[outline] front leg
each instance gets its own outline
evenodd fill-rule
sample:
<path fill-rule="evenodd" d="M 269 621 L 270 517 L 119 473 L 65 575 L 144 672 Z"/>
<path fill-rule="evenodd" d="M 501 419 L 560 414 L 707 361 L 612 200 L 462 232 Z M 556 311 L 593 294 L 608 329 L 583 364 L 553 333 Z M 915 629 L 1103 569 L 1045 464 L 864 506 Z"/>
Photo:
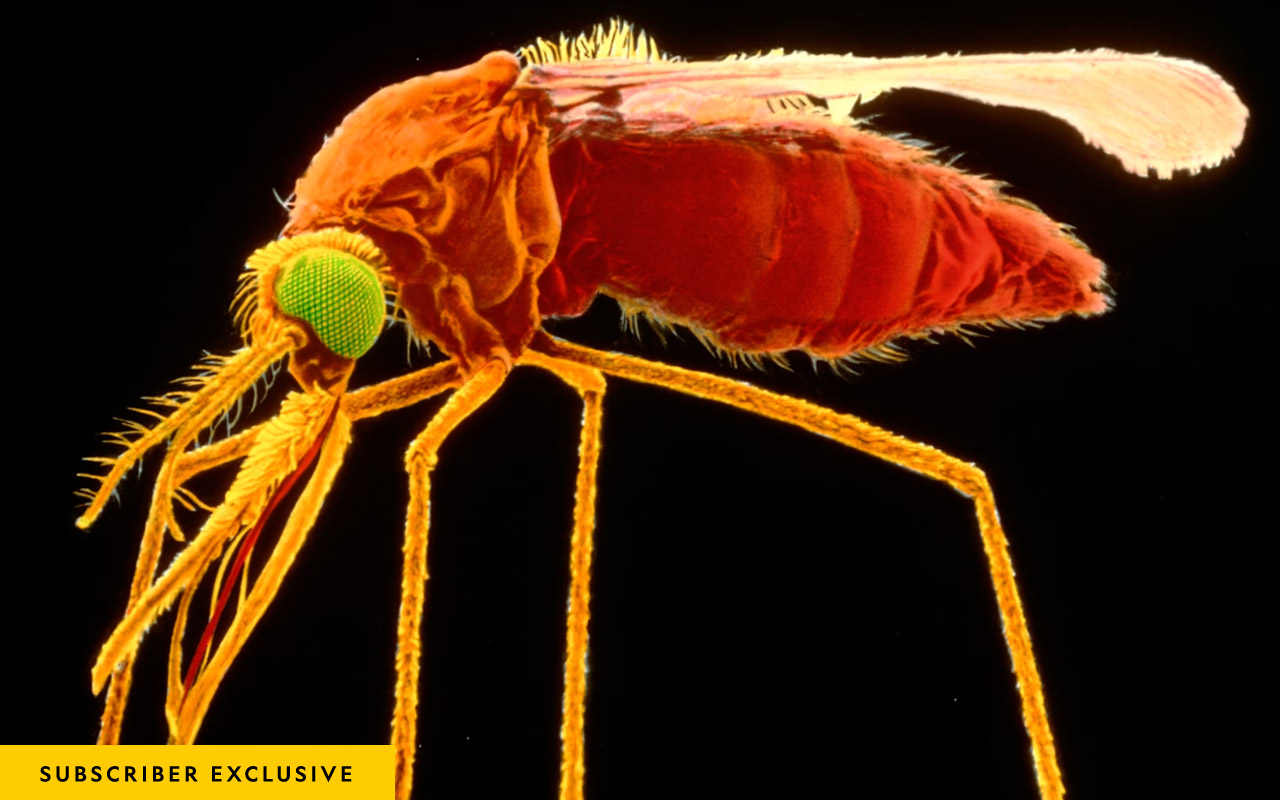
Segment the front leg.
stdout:
<path fill-rule="evenodd" d="M 416 740 L 418 693 L 421 652 L 421 627 L 427 570 L 427 550 L 429 518 L 430 474 L 437 462 L 438 450 L 451 432 L 491 397 L 506 379 L 510 369 L 505 361 L 493 360 L 484 364 L 451 396 L 410 446 L 404 459 L 409 476 L 410 498 L 406 522 L 401 600 L 397 632 L 396 683 L 391 742 L 396 752 L 396 800 L 407 800 L 411 792 Z"/>

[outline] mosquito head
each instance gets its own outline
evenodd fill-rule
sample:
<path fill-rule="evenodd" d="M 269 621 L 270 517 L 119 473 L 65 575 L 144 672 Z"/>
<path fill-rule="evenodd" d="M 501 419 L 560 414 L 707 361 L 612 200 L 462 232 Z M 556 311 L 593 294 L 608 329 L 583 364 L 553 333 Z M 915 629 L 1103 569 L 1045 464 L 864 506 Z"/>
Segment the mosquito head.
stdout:
<path fill-rule="evenodd" d="M 329 229 L 275 241 L 255 252 L 248 261 L 245 282 L 237 299 L 237 315 L 246 341 L 257 339 L 282 320 L 298 323 L 306 333 L 306 341 L 291 353 L 290 371 L 304 389 L 318 388 L 341 391 L 354 366 L 354 361 L 372 348 L 385 322 L 387 293 L 384 256 L 367 237 L 340 229 Z"/>
<path fill-rule="evenodd" d="M 304 251 L 280 268 L 273 287 L 277 306 L 282 313 L 306 323 L 317 338 L 332 353 L 345 359 L 357 359 L 372 347 L 382 327 L 385 314 L 383 291 L 375 269 L 360 259 L 343 251 L 325 248 Z"/>

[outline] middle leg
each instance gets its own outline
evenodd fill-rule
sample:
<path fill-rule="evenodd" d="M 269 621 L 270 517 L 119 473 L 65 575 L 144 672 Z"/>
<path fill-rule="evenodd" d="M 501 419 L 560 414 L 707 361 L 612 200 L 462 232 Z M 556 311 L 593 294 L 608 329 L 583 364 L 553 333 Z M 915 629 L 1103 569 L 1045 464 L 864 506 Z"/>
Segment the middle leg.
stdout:
<path fill-rule="evenodd" d="M 523 353 L 518 362 L 548 370 L 575 389 L 583 399 L 584 409 L 581 433 L 570 561 L 571 580 L 567 629 L 564 700 L 562 705 L 560 800 L 582 800 L 585 774 L 585 707 L 587 652 L 590 593 L 590 574 L 593 546 L 594 514 L 605 379 L 600 371 L 580 364 L 552 358 L 530 350 Z"/>

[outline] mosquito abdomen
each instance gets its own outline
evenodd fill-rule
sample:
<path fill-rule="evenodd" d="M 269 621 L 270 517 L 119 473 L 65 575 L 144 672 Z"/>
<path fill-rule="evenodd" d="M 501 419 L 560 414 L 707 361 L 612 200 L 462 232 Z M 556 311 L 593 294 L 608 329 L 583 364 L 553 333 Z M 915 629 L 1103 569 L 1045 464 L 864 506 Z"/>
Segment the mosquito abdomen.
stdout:
<path fill-rule="evenodd" d="M 544 315 L 580 314 L 598 290 L 621 299 L 627 307 L 704 333 L 716 345 L 732 350 L 764 353 L 798 349 L 829 359 L 846 356 L 905 335 L 919 335 L 969 324 L 1053 319 L 1067 313 L 1097 313 L 1108 307 L 1100 285 L 1104 266 L 1058 224 L 1028 204 L 1002 195 L 997 184 L 936 163 L 921 148 L 827 121 L 800 130 L 720 127 L 694 130 L 664 139 L 619 134 L 565 142 L 552 153 L 552 169 L 564 223 L 558 255 L 540 282 L 540 309 Z"/>

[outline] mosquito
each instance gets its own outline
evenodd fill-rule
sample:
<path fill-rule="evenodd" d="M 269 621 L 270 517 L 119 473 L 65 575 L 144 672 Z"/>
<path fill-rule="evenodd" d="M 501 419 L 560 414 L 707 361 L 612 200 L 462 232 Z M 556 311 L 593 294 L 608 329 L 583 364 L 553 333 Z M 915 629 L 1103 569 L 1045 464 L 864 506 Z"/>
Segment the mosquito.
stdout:
<path fill-rule="evenodd" d="M 413 780 L 431 479 L 443 441 L 521 366 L 545 370 L 575 389 L 583 404 L 571 552 L 559 796 L 583 797 L 586 661 L 596 485 L 606 376 L 646 383 L 731 406 L 804 429 L 949 485 L 973 501 L 1043 800 L 1062 798 L 1065 791 L 1029 633 L 991 487 L 979 467 L 846 414 L 736 380 L 572 344 L 544 331 L 544 320 L 582 315 L 598 294 L 616 299 L 630 323 L 682 329 L 734 361 L 758 366 L 796 352 L 838 367 L 860 359 L 901 360 L 903 340 L 1100 314 L 1109 308 L 1102 263 L 1061 225 L 992 182 L 939 162 L 916 142 L 874 133 L 851 113 L 895 87 L 924 88 L 981 102 L 1036 110 L 1062 119 L 1133 173 L 1166 178 L 1215 166 L 1239 146 L 1248 114 L 1232 88 L 1210 69 L 1185 59 L 1104 51 L 874 59 L 776 51 L 694 63 L 670 57 L 647 34 L 617 20 L 584 34 L 486 55 L 471 66 L 409 79 L 377 92 L 347 116 L 298 180 L 283 235 L 250 255 L 233 309 L 245 346 L 229 356 L 208 356 L 182 387 L 154 399 L 149 421 L 110 435 L 125 451 L 105 459 L 78 526 L 90 527 L 125 474 L 150 447 L 165 444 L 125 614 L 92 669 L 93 690 L 107 692 L 99 742 L 118 742 L 138 645 L 159 614 L 177 604 L 169 654 L 166 715 L 173 743 L 193 742 L 222 678 L 278 591 L 338 474 L 354 423 L 451 393 L 404 454 L 409 483 L 392 723 L 397 797 L 408 798 Z M 352 369 L 383 331 L 388 303 L 415 339 L 439 347 L 446 360 L 375 385 L 350 388 Z M 200 437 L 285 359 L 297 386 L 271 420 L 205 445 Z M 302 486 L 275 546 L 251 584 L 241 573 L 266 521 L 294 484 Z M 211 572 L 215 603 L 194 654 L 184 662 L 182 643 L 194 591 Z M 186 485 L 203 472 L 240 459 L 234 482 L 217 505 L 204 505 Z M 198 532 L 183 531 L 174 504 L 209 512 Z M 216 645 L 218 622 L 238 582 L 241 594 L 233 618 Z M 187 545 L 157 574 L 165 533 Z"/>

